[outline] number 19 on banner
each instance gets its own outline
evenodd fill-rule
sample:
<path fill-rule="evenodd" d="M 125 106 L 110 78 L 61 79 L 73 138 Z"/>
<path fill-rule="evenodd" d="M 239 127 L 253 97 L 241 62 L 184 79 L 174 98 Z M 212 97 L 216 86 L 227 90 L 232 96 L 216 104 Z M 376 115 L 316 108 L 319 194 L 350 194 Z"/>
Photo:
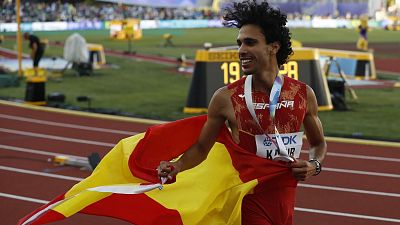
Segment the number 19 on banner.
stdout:
<path fill-rule="evenodd" d="M 220 68 L 223 72 L 224 84 L 226 85 L 234 82 L 240 79 L 241 75 L 241 70 L 240 63 L 238 62 L 223 62 Z M 298 70 L 298 63 L 295 61 L 290 61 L 287 63 L 282 65 L 282 69 L 278 72 L 283 75 L 287 75 L 287 76 L 297 80 L 299 79 Z"/>
<path fill-rule="evenodd" d="M 224 83 L 225 85 L 228 84 L 232 83 L 240 79 L 241 75 L 240 64 L 239 62 L 233 62 L 227 63 L 229 62 L 225 62 L 220 66 L 221 70 L 223 70 Z"/>

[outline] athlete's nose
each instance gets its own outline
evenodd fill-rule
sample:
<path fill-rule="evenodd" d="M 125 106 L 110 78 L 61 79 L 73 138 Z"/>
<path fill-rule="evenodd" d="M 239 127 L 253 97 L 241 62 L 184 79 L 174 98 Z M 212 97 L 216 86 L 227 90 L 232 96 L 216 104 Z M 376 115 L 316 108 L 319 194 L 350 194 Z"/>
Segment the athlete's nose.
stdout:
<path fill-rule="evenodd" d="M 244 50 L 239 51 L 239 59 L 243 59 L 248 57 L 248 51 L 244 49 Z"/>
<path fill-rule="evenodd" d="M 238 50 L 239 56 L 240 57 L 245 56 L 243 55 L 247 54 L 247 50 L 245 46 L 246 45 L 241 44 L 243 45 L 240 45 Z"/>

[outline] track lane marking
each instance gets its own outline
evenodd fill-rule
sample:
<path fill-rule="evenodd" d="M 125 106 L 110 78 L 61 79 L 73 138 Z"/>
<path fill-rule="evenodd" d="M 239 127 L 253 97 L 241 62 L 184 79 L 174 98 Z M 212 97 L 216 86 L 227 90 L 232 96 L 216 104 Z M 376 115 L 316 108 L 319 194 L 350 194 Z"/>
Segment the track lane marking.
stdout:
<path fill-rule="evenodd" d="M 357 189 L 334 187 L 318 185 L 304 184 L 299 184 L 300 187 L 319 189 L 327 190 L 331 190 L 343 192 L 349 192 L 363 194 L 375 195 L 391 197 L 400 197 L 400 194 L 395 193 L 370 191 Z M 60 179 L 79 181 L 83 180 L 84 178 L 75 177 L 69 176 L 52 174 L 41 172 L 11 167 L 5 166 L 0 166 L 0 170 L 4 170 L 14 172 L 28 174 L 40 176 L 50 177 Z"/>
<path fill-rule="evenodd" d="M 338 216 L 355 218 L 371 220 L 375 220 L 389 222 L 393 222 L 400 223 L 400 219 L 383 217 L 372 216 L 359 214 L 347 213 L 333 211 L 323 210 L 314 209 L 298 207 L 293 208 L 297 211 L 306 212 L 312 213 L 329 215 Z M 46 204 L 50 202 L 50 201 L 33 198 L 22 196 L 5 193 L 0 192 L 0 197 L 2 197 L 20 200 L 25 201 L 38 203 L 42 204 Z"/>
<path fill-rule="evenodd" d="M 393 158 L 385 157 L 371 156 L 359 155 L 353 154 L 341 153 L 327 152 L 327 155 L 330 156 L 343 157 L 348 158 L 365 159 L 370 160 L 387 161 L 396 162 L 400 162 L 400 158 Z M 301 153 L 309 153 L 309 150 L 302 150 Z"/>
<path fill-rule="evenodd" d="M 324 171 L 337 172 L 342 173 L 357 174 L 375 176 L 389 177 L 396 178 L 400 178 L 400 174 L 383 173 L 373 172 L 354 170 L 345 169 L 333 168 L 326 167 L 325 166 Z M 86 158 L 84 157 L 59 153 L 50 152 L 31 149 L 25 148 L 23 148 L 0 144 L 0 148 L 6 149 L 7 150 L 23 152 L 35 154 L 45 155 L 52 156 L 56 156 L 63 155 L 78 158 Z M 114 146 L 114 144 L 111 145 Z M 1 132 L 1 127 L 0 130 Z M 377 159 L 380 160 L 382 159 Z"/>
<path fill-rule="evenodd" d="M 49 201 L 33 198 L 27 197 L 16 195 L 0 192 L 0 197 L 2 197 L 14 199 L 25 201 L 39 203 L 43 204 L 47 204 Z"/>
<path fill-rule="evenodd" d="M 313 213 L 330 215 L 346 217 L 357 218 L 371 220 L 375 220 L 389 222 L 393 222 L 400 223 L 400 219 L 395 218 L 379 217 L 366 215 L 358 214 L 347 213 L 331 211 L 314 209 L 304 208 L 299 207 L 295 207 L 295 210 L 298 211 Z"/>
<path fill-rule="evenodd" d="M 392 147 L 396 148 L 400 147 L 400 143 L 396 142 L 385 141 L 381 141 L 362 139 L 349 138 L 331 137 L 325 137 L 326 141 L 329 142 L 334 142 L 344 144 L 350 144 L 361 145 L 365 146 L 366 145 L 370 145 L 384 147 Z"/>
<path fill-rule="evenodd" d="M 159 120 L 138 118 L 128 117 L 112 115 L 102 114 L 90 112 L 77 111 L 64 109 L 39 106 L 31 105 L 27 104 L 8 101 L 4 100 L 0 100 L 0 107 L 3 105 L 11 107 L 14 107 L 25 110 L 43 111 L 52 113 L 76 116 L 82 116 L 91 118 L 102 119 L 106 119 L 118 121 L 123 121 L 136 123 L 148 125 L 155 125 L 167 123 L 169 121 L 163 121 Z M 357 144 L 365 146 L 366 145 L 372 145 L 380 147 L 400 147 L 400 143 L 385 141 L 379 141 L 360 139 L 349 138 L 329 137 L 324 138 L 329 142 L 333 142 L 345 144 Z"/>
<path fill-rule="evenodd" d="M 361 194 L 378 195 L 382 196 L 395 197 L 400 198 L 400 193 L 379 192 L 375 191 L 370 191 L 358 189 L 346 188 L 336 187 L 319 185 L 305 184 L 302 183 L 297 185 L 300 187 L 311 188 L 318 189 L 329 190 L 345 192 L 357 193 Z"/>
<path fill-rule="evenodd" d="M 42 172 L 35 171 L 23 169 L 16 168 L 12 167 L 4 166 L 0 166 L 0 170 L 4 170 L 7 171 L 20 173 L 34 175 L 48 177 L 65 180 L 78 181 L 82 181 L 84 178 L 75 177 L 62 175 L 46 173 Z"/>
<path fill-rule="evenodd" d="M 38 150 L 31 149 L 18 147 L 13 146 L 5 145 L 0 144 L 0 149 L 3 149 L 13 151 L 28 153 L 41 155 L 50 156 L 58 156 L 62 155 L 63 156 L 72 157 L 80 159 L 87 159 L 87 157 L 84 157 L 72 155 L 68 154 L 51 152 Z"/>
<path fill-rule="evenodd" d="M 0 118 L 6 118 L 4 119 L 14 120 L 32 123 L 49 125 L 54 126 L 70 128 L 85 130 L 101 132 L 116 133 L 116 134 L 133 135 L 138 134 L 138 132 L 133 132 L 120 130 L 104 128 L 95 127 L 87 126 L 72 124 L 63 123 L 44 120 L 35 119 L 23 117 L 8 115 L 4 114 L 0 114 Z"/>
<path fill-rule="evenodd" d="M 357 174 L 361 175 L 378 176 L 383 177 L 400 178 L 400 174 L 383 173 L 375 172 L 362 171 L 356 170 L 343 169 L 335 168 L 328 168 L 326 167 L 322 169 L 325 171 L 335 172 L 344 173 Z"/>
<path fill-rule="evenodd" d="M 373 160 L 382 161 L 396 162 L 400 162 L 400 159 L 396 158 L 381 157 L 373 156 L 367 156 L 350 154 L 340 153 L 329 153 L 328 151 L 328 155 L 342 157 L 350 158 L 363 159 Z M 31 153 L 37 154 L 48 155 L 59 155 L 59 153 L 53 153 L 46 151 L 35 150 L 24 148 L 14 147 L 16 146 L 2 145 L 0 143 L 0 148 L 4 148 L 8 150 L 13 150 Z M 310 151 L 304 150 L 302 150 L 302 153 L 307 153 Z M 64 155 L 68 156 L 72 156 L 74 155 L 69 155 L 65 154 Z M 1 128 L 0 127 L 0 132 L 1 130 L 5 128 Z M 18 131 L 21 132 L 26 132 L 24 131 Z M 77 156 L 73 156 L 75 157 L 77 157 Z M 58 137 L 60 136 L 55 136 Z M 115 145 L 114 143 L 113 146 Z M 21 150 L 16 150 L 19 149 Z M 47 152 L 48 154 L 45 153 Z"/>
<path fill-rule="evenodd" d="M 166 122 L 166 121 L 155 120 L 149 119 L 129 117 L 120 116 L 103 114 L 91 112 L 78 111 L 65 109 L 48 107 L 44 106 L 39 106 L 22 103 L 0 100 L 0 108 L 3 105 L 10 107 L 14 107 L 20 109 L 30 111 L 25 114 L 29 114 L 31 112 L 39 111 L 44 112 L 54 113 L 60 115 L 60 116 L 64 115 L 69 116 L 79 116 L 88 118 L 103 119 L 128 122 L 133 123 L 137 123 L 147 125 L 151 125 L 162 124 Z"/>
<path fill-rule="evenodd" d="M 0 132 L 2 132 L 20 135 L 35 137 L 43 138 L 48 139 L 65 141 L 78 143 L 85 144 L 97 145 L 99 146 L 114 147 L 115 145 L 116 144 L 103 142 L 85 140 L 81 139 L 71 138 L 57 136 L 53 135 L 41 134 L 30 132 L 23 131 L 10 129 L 0 128 Z"/>

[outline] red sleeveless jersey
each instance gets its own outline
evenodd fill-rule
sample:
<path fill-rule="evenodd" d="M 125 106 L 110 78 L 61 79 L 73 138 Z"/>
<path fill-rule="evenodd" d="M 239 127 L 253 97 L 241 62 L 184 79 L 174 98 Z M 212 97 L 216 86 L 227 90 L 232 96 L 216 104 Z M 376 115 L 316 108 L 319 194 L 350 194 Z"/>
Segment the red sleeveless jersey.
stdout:
<path fill-rule="evenodd" d="M 275 124 L 280 134 L 288 133 L 299 132 L 306 112 L 307 100 L 306 84 L 288 77 L 284 75 L 284 81 L 279 98 L 275 115 Z M 229 85 L 228 88 L 231 92 L 231 98 L 237 122 L 239 133 L 240 146 L 245 149 L 249 150 L 251 152 L 256 153 L 255 135 L 263 134 L 263 131 L 259 128 L 257 124 L 253 119 L 248 109 L 247 108 L 244 96 L 244 90 L 245 76 L 239 80 Z M 263 92 L 253 91 L 252 94 L 255 111 L 261 126 L 268 134 L 274 134 L 274 125 L 269 114 L 269 93 L 267 94 Z"/>

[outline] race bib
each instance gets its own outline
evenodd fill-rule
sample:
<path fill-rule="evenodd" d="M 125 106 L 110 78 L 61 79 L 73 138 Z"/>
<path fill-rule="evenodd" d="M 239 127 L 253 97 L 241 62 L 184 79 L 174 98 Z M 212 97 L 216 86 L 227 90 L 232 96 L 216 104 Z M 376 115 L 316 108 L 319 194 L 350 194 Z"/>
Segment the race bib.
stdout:
<path fill-rule="evenodd" d="M 276 134 L 269 134 L 269 137 L 263 133 L 262 135 L 255 135 L 255 139 L 257 150 L 256 154 L 260 157 L 273 160 L 275 158 L 285 154 L 286 153 L 281 153 L 277 146 L 273 142 L 270 138 L 274 139 L 275 143 Z M 280 134 L 283 142 L 286 148 L 287 154 L 289 157 L 299 158 L 302 146 L 303 132 L 295 132 L 297 133 L 292 133 Z"/>

